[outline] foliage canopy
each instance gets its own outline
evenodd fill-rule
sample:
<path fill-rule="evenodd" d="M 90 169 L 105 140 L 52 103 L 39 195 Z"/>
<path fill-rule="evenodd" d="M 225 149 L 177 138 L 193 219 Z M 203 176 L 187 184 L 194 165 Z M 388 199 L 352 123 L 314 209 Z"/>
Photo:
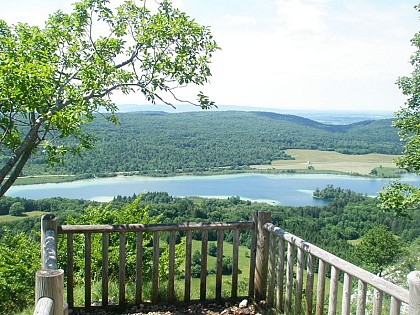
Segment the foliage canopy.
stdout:
<path fill-rule="evenodd" d="M 67 152 L 79 153 L 83 149 L 92 147 L 95 138 L 83 130 L 82 125 L 91 122 L 100 109 L 111 113 L 107 118 L 116 124 L 116 106 L 111 98 L 112 92 L 119 91 L 125 94 L 140 91 L 152 104 L 158 101 L 170 105 L 174 101 L 180 101 L 174 90 L 189 85 L 203 85 L 211 74 L 209 66 L 211 56 L 218 48 L 208 28 L 200 25 L 165 0 L 159 3 L 157 9 L 150 10 L 144 0 L 140 6 L 129 0 L 114 9 L 108 0 L 82 0 L 75 3 L 73 12 L 69 14 L 59 11 L 50 15 L 43 28 L 21 23 L 10 26 L 0 19 L 0 153 L 10 156 L 0 171 L 0 197 L 12 185 L 33 152 L 39 147 L 45 152 L 49 163 L 61 162 Z M 205 109 L 215 104 L 200 91 L 195 104 Z M 73 145 L 63 145 L 59 140 L 68 137 L 74 138 Z"/>
<path fill-rule="evenodd" d="M 379 225 L 369 230 L 363 238 L 361 242 L 357 247 L 357 253 L 362 260 L 372 272 L 377 273 L 381 276 L 383 269 L 396 260 L 403 251 L 402 242 L 398 239 L 383 225 Z"/>
<path fill-rule="evenodd" d="M 420 32 L 416 33 L 411 41 L 412 45 L 418 50 L 411 56 L 411 62 L 413 69 L 411 76 L 400 77 L 397 81 L 398 86 L 407 98 L 405 106 L 396 113 L 396 118 L 392 124 L 398 128 L 400 137 L 405 144 L 403 156 L 397 161 L 397 165 L 405 169 L 410 172 L 420 175 Z M 398 182 L 395 182 L 382 191 L 379 196 L 382 202 L 382 208 L 395 211 L 397 215 L 409 215 L 412 211 L 420 206 L 420 188 Z M 420 13 L 420 5 L 416 5 L 415 8 Z"/>

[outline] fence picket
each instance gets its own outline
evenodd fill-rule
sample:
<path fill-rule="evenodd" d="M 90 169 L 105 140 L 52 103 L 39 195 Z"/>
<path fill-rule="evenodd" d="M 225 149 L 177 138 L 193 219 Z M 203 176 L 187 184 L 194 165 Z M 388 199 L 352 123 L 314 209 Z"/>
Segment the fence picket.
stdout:
<path fill-rule="evenodd" d="M 217 264 L 216 277 L 216 300 L 221 300 L 222 292 L 222 267 L 223 251 L 223 247 L 224 231 L 222 230 L 218 230 L 217 233 L 217 256 L 216 260 Z"/>
<path fill-rule="evenodd" d="M 91 233 L 86 231 L 85 236 L 85 307 L 87 308 L 91 307 Z"/>
<path fill-rule="evenodd" d="M 374 290 L 373 299 L 373 315 L 378 315 L 382 314 L 382 307 L 383 297 L 383 293 L 375 288 Z"/>
<path fill-rule="evenodd" d="M 106 307 L 107 305 L 108 307 L 108 298 L 109 286 L 108 288 L 109 282 L 108 270 L 109 242 L 109 234 L 108 232 L 104 232 L 103 234 L 102 232 L 102 306 Z"/>
<path fill-rule="evenodd" d="M 143 255 L 143 232 L 139 231 L 137 232 L 136 233 L 136 304 L 140 304 L 142 301 L 142 291 L 143 283 L 142 279 Z"/>
<path fill-rule="evenodd" d="M 276 277 L 275 276 L 276 262 L 275 258 L 276 254 L 276 246 L 277 238 L 273 236 L 273 237 L 270 238 L 269 253 L 269 258 L 268 275 L 269 273 L 268 280 L 268 284 L 267 301 L 269 306 L 272 307 L 274 306 L 274 289 Z"/>
<path fill-rule="evenodd" d="M 352 285 L 352 278 L 348 273 L 344 273 L 343 293 L 342 296 L 342 315 L 346 315 L 350 314 L 351 291 Z"/>
<path fill-rule="evenodd" d="M 390 315 L 396 315 L 400 314 L 401 305 L 401 301 L 396 298 L 393 295 L 391 298 L 390 311 Z M 415 313 L 414 313 L 415 315 L 417 314 Z"/>
<path fill-rule="evenodd" d="M 239 229 L 238 231 L 237 229 L 233 231 L 233 245 L 232 260 L 233 258 L 232 267 L 232 281 L 231 292 L 231 296 L 232 300 L 237 298 L 238 286 L 238 273 L 239 247 Z"/>
<path fill-rule="evenodd" d="M 286 288 L 285 309 L 285 313 L 288 314 L 291 312 L 292 301 L 293 279 L 293 269 L 294 251 L 294 247 L 292 243 L 288 242 L 287 251 L 287 256 L 286 277 Z"/>
<path fill-rule="evenodd" d="M 159 231 L 154 231 L 153 234 L 153 256 L 152 277 L 152 303 L 156 304 L 157 302 L 158 304 L 158 298 L 159 276 Z"/>
<path fill-rule="evenodd" d="M 312 311 L 313 305 L 313 301 L 314 279 L 314 257 L 310 254 L 308 254 L 307 259 L 307 275 L 305 291 L 305 314 L 309 315 L 313 313 Z"/>
<path fill-rule="evenodd" d="M 205 299 L 206 301 L 206 289 L 207 269 L 207 265 L 208 245 L 208 231 L 203 231 L 202 234 L 201 255 L 201 263 L 200 284 L 200 300 L 204 301 Z"/>
<path fill-rule="evenodd" d="M 119 235 L 119 305 L 121 306 L 125 305 L 125 294 L 126 274 L 125 270 L 126 246 L 126 235 L 124 232 L 120 232 Z"/>
<path fill-rule="evenodd" d="M 184 297 L 184 302 L 189 302 L 190 300 L 191 280 L 191 267 L 192 247 L 192 231 L 187 231 L 186 236 L 186 247 L 185 268 L 185 276 Z"/>
<path fill-rule="evenodd" d="M 331 266 L 330 291 L 329 289 L 329 300 L 328 315 L 335 315 L 336 313 L 337 301 L 338 283 L 338 279 L 339 271 L 335 266 Z"/>
<path fill-rule="evenodd" d="M 285 244 L 284 239 L 279 238 L 278 243 L 278 253 L 277 272 L 277 276 L 276 297 L 276 306 L 279 311 L 283 311 L 283 294 L 284 272 L 284 262 Z"/>
<path fill-rule="evenodd" d="M 358 288 L 357 307 L 357 314 L 359 315 L 363 315 L 365 314 L 366 302 L 367 284 L 361 280 L 359 278 L 358 284 Z"/>
<path fill-rule="evenodd" d="M 170 234 L 169 245 L 169 260 L 168 281 L 168 302 L 173 303 L 175 299 L 174 283 L 175 269 L 175 250 L 176 236 L 176 232 L 171 230 Z"/>
<path fill-rule="evenodd" d="M 297 267 L 296 282 L 295 303 L 295 311 L 298 315 L 299 314 L 301 313 L 302 305 L 302 300 L 303 280 L 303 264 L 304 254 L 302 249 L 298 247 L 297 252 Z"/>
<path fill-rule="evenodd" d="M 74 253 L 73 248 L 73 233 L 69 233 L 67 236 L 67 301 L 69 308 L 73 308 L 74 306 L 74 281 L 73 266 L 74 262 L 73 253 Z"/>
<path fill-rule="evenodd" d="M 257 240 L 257 231 L 256 227 L 258 223 L 258 212 L 254 210 L 253 215 L 253 224 L 254 228 L 252 229 L 251 238 L 250 262 L 249 282 L 248 287 L 248 296 L 250 297 L 254 297 L 255 293 L 255 278 L 256 262 Z"/>
<path fill-rule="evenodd" d="M 318 271 L 317 292 L 316 313 L 316 315 L 323 315 L 324 311 L 323 309 L 324 307 L 325 286 L 326 270 L 326 266 L 325 262 L 321 259 L 319 259 L 318 262 Z"/>

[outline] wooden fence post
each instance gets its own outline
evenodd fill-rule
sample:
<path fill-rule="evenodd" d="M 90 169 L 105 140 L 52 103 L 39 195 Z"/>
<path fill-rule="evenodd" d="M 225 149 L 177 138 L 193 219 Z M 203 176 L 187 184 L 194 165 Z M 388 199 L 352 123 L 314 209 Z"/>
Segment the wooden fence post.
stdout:
<path fill-rule="evenodd" d="M 42 216 L 41 221 L 41 262 L 42 270 L 36 271 L 35 286 L 35 303 L 36 305 L 41 298 L 50 298 L 53 302 L 53 315 L 60 315 L 67 314 L 67 306 L 64 302 L 64 272 L 62 269 L 58 269 L 57 264 L 57 220 L 53 214 L 47 214 Z"/>
<path fill-rule="evenodd" d="M 413 271 L 408 274 L 407 278 L 409 286 L 409 315 L 420 315 L 420 271 Z"/>
<path fill-rule="evenodd" d="M 58 270 L 41 270 L 37 271 L 36 275 L 35 294 L 35 299 L 36 303 L 40 298 L 47 297 L 53 299 L 54 310 L 53 315 L 62 315 L 64 312 L 64 271 L 60 269 Z"/>
<path fill-rule="evenodd" d="M 267 211 L 258 211 L 257 226 L 256 225 L 257 233 L 257 246 L 256 257 L 255 280 L 255 300 L 258 302 L 266 299 L 267 282 L 268 264 L 269 240 L 270 234 L 264 228 L 265 223 L 268 223 L 271 219 L 271 212 Z"/>
<path fill-rule="evenodd" d="M 57 233 L 57 221 L 56 217 L 52 214 L 46 214 L 41 217 L 41 259 L 42 269 L 51 269 L 49 270 L 57 269 L 57 245 L 56 241 Z"/>

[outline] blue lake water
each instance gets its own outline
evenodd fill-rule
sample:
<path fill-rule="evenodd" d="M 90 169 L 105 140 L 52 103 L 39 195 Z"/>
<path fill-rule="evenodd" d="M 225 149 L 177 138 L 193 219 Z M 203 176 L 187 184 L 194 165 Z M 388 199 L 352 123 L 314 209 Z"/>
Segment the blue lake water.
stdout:
<path fill-rule="evenodd" d="M 32 199 L 37 199 L 53 197 L 59 197 L 107 201 L 118 195 L 125 196 L 148 192 L 167 192 L 171 195 L 180 197 L 187 196 L 196 196 L 225 198 L 231 196 L 239 196 L 243 199 L 255 201 L 262 201 L 272 204 L 281 205 L 300 206 L 323 205 L 324 201 L 313 199 L 312 192 L 317 188 L 321 189 L 329 184 L 369 195 L 374 197 L 385 186 L 389 183 L 390 179 L 376 179 L 348 176 L 315 174 L 301 174 L 297 175 L 289 174 L 270 175 L 262 174 L 239 174 L 235 175 L 201 176 L 186 176 L 158 178 L 138 176 L 121 176 L 110 178 L 97 178 L 66 183 L 19 186 L 12 187 L 8 192 L 7 196 L 17 196 Z M 407 176 L 402 180 L 420 187 L 420 178 L 416 176 Z"/>

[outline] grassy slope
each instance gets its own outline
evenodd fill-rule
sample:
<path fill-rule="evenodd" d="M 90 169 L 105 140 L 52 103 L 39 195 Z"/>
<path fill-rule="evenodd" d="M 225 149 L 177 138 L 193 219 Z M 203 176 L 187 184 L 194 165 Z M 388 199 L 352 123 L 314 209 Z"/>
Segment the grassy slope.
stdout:
<path fill-rule="evenodd" d="M 394 160 L 399 156 L 395 155 L 375 154 L 357 155 L 349 155 L 331 151 L 308 150 L 290 149 L 285 152 L 295 158 L 295 160 L 279 160 L 273 161 L 271 165 L 254 165 L 254 169 L 267 169 L 271 168 L 285 170 L 289 169 L 306 170 L 311 164 L 317 171 L 334 171 L 350 173 L 356 173 L 364 175 L 369 174 L 372 169 L 382 166 L 388 168 L 395 168 Z"/>
<path fill-rule="evenodd" d="M 34 212 L 24 212 L 22 216 L 18 216 L 4 215 L 0 215 L 0 223 L 15 221 L 22 220 L 29 217 L 39 217 L 47 212 L 36 211 L 32 211 Z"/>

